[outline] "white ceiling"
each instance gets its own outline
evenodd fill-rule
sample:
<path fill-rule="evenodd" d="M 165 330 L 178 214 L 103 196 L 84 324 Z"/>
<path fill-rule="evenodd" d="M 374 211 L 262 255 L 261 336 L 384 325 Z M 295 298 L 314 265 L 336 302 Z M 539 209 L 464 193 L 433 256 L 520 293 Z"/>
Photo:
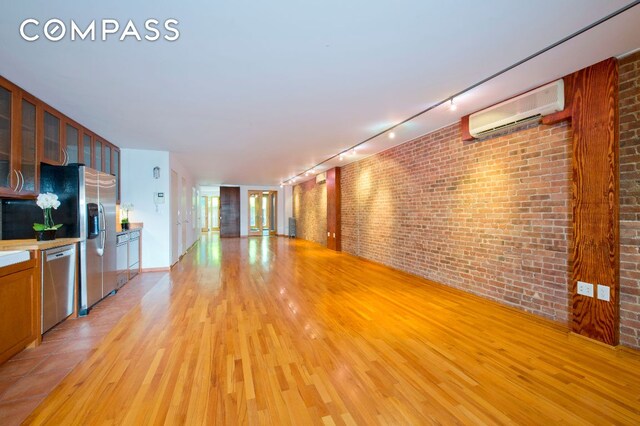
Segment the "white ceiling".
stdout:
<path fill-rule="evenodd" d="M 627 4 L 632 0 L 540 0 L 527 2 L 510 0 L 414 1 L 328 0 L 320 2 L 280 1 L 203 1 L 113 0 L 105 2 L 35 0 L 4 3 L 0 17 L 0 73 L 120 147 L 175 151 L 202 184 L 275 184 L 543 48 Z M 393 142 L 384 136 L 362 147 L 357 156 L 365 156 L 451 123 L 463 115 L 596 62 L 640 47 L 640 6 L 459 98 L 455 114 L 442 107 L 397 130 Z M 124 22 L 131 18 L 141 27 L 147 18 L 177 18 L 181 35 L 177 42 L 96 41 L 26 42 L 20 38 L 18 28 L 23 19 L 32 17 L 44 21 L 53 17 L 86 25 L 92 19 L 114 18 Z"/>

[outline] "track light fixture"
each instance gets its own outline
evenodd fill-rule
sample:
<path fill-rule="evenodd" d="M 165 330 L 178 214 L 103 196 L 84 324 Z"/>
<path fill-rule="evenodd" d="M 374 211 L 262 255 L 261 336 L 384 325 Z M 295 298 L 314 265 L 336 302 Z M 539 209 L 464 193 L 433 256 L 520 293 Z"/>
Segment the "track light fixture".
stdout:
<path fill-rule="evenodd" d="M 454 102 L 454 100 L 452 97 L 450 101 L 450 105 L 449 107 L 450 111 L 454 111 L 457 110 L 457 106 Z"/>

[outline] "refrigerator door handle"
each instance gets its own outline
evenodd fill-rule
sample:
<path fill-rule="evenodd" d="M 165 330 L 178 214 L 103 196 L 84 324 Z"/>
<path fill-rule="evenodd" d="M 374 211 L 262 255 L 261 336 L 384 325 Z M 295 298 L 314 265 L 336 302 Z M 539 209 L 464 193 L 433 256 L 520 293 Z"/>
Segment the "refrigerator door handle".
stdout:
<path fill-rule="evenodd" d="M 102 224 L 98 226 L 101 228 L 99 229 L 101 245 L 97 250 L 99 256 L 103 256 L 104 252 L 105 245 L 106 239 L 106 219 L 104 211 L 104 207 L 101 202 L 100 204 L 99 202 L 99 214 L 102 220 Z"/>

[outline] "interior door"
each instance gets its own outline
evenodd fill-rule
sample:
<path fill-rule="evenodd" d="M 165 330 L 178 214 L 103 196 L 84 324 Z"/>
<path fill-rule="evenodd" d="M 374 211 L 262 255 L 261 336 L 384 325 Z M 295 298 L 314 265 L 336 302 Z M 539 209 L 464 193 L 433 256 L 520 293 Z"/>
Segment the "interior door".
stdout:
<path fill-rule="evenodd" d="M 171 170 L 171 224 L 172 222 L 171 231 L 172 252 L 171 261 L 172 265 L 176 263 L 179 259 L 179 244 L 181 228 L 179 212 L 179 198 L 178 189 L 179 191 L 178 176 L 174 170 Z"/>
<path fill-rule="evenodd" d="M 210 229 L 218 231 L 220 230 L 220 218 L 221 214 L 220 207 L 220 196 L 211 196 L 210 199 Z"/>
<path fill-rule="evenodd" d="M 181 236 L 181 246 L 180 255 L 182 256 L 186 251 L 188 246 L 187 243 L 187 239 L 188 225 L 190 221 L 190 214 L 187 208 L 187 188 L 186 179 L 182 176 L 181 197 L 181 205 L 180 209 L 182 218 L 181 225 L 182 225 Z"/>
<path fill-rule="evenodd" d="M 240 237 L 240 187 L 220 187 L 220 207 L 221 211 L 220 228 L 220 237 Z"/>

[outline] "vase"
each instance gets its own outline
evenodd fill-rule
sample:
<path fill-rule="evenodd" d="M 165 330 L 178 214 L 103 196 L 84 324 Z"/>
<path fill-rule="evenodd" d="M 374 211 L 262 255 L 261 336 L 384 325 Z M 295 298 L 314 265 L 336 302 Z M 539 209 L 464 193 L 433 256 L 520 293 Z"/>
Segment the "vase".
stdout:
<path fill-rule="evenodd" d="M 129 230 L 130 223 L 126 222 L 128 223 L 121 223 L 121 229 L 124 230 Z"/>
<path fill-rule="evenodd" d="M 52 230 L 36 231 L 36 240 L 39 241 L 50 241 L 55 240 L 55 238 L 56 230 L 54 229 Z"/>

